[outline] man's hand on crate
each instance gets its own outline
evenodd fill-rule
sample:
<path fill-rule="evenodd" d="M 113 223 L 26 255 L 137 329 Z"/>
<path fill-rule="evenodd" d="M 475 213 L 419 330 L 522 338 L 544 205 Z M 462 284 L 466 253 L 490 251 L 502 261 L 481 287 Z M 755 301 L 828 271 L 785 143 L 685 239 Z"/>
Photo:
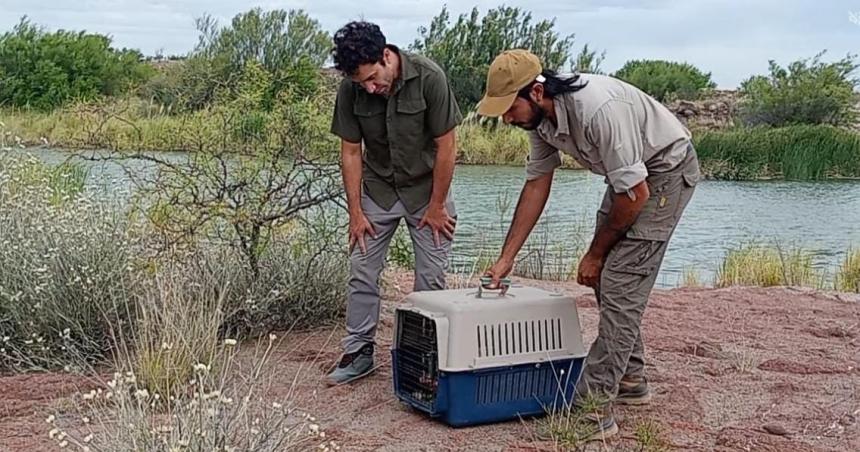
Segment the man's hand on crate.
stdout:
<path fill-rule="evenodd" d="M 504 259 L 499 259 L 491 268 L 487 270 L 482 278 L 482 286 L 486 289 L 495 290 L 500 288 L 502 279 L 507 277 L 513 269 L 513 263 Z"/>

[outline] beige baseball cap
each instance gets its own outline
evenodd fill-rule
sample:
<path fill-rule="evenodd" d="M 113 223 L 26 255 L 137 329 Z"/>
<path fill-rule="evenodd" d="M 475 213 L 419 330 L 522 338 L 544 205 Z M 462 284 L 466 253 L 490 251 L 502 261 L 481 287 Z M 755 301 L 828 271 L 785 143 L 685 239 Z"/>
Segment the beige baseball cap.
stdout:
<path fill-rule="evenodd" d="M 539 58 L 527 50 L 521 49 L 505 50 L 493 60 L 487 75 L 486 93 L 479 103 L 477 113 L 482 116 L 497 117 L 502 115 L 511 107 L 519 91 L 535 80 L 542 73 L 542 67 Z"/>

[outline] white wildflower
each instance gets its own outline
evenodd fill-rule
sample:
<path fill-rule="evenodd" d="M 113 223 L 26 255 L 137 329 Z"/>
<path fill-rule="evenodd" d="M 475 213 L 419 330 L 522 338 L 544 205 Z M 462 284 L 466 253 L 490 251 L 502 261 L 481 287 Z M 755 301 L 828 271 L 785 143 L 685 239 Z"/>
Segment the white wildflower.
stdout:
<path fill-rule="evenodd" d="M 83 438 L 83 442 L 86 443 L 87 443 L 91 442 L 94 437 L 93 433 L 89 434 Z"/>
<path fill-rule="evenodd" d="M 46 422 L 50 424 L 54 422 L 55 421 L 55 417 L 54 415 L 50 415 L 46 418 Z"/>

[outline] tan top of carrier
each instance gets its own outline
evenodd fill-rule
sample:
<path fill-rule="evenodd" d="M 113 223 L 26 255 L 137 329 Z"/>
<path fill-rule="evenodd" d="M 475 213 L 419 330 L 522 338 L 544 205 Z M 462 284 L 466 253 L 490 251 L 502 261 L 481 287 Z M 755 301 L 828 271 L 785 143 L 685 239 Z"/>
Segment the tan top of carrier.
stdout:
<path fill-rule="evenodd" d="M 434 320 L 436 324 L 439 369 L 443 371 L 462 371 L 493 367 L 585 357 L 586 353 L 582 343 L 581 330 L 576 305 L 572 297 L 535 288 L 515 285 L 509 288 L 504 296 L 493 290 L 480 292 L 478 288 L 467 289 L 415 292 L 407 296 L 406 305 L 397 310 L 409 310 Z"/>

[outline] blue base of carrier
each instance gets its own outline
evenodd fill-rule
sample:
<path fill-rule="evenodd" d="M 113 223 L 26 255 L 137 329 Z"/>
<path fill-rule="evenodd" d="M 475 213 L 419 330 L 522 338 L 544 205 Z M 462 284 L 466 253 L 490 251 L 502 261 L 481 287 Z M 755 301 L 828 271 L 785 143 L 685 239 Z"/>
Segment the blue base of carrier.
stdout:
<path fill-rule="evenodd" d="M 392 366 L 395 394 L 402 402 L 443 421 L 451 426 L 458 427 L 505 421 L 526 417 L 540 416 L 551 410 L 569 405 L 573 399 L 575 385 L 581 374 L 584 358 L 567 359 L 458 372 L 448 372 L 442 371 L 438 372 L 435 398 L 419 392 L 412 393 L 402 384 L 398 369 L 398 350 L 392 350 Z"/>

